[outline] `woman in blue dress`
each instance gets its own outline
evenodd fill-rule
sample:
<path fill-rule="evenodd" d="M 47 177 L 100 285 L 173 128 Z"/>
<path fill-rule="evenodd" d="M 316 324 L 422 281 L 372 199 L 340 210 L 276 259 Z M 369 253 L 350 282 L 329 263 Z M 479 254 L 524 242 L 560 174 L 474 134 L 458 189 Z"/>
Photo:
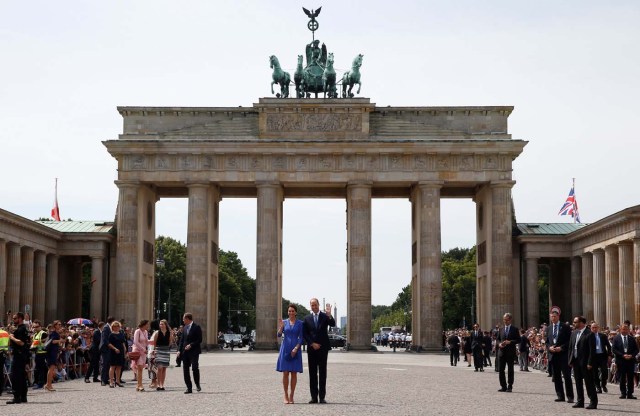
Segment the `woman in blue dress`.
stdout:
<path fill-rule="evenodd" d="M 303 340 L 303 322 L 296 319 L 297 308 L 294 304 L 288 305 L 288 319 L 284 321 L 281 319 L 278 331 L 278 337 L 283 337 L 277 362 L 276 370 L 283 373 L 284 404 L 294 404 L 294 395 L 297 382 L 297 373 L 303 373 L 302 362 L 302 355 L 299 351 Z"/>

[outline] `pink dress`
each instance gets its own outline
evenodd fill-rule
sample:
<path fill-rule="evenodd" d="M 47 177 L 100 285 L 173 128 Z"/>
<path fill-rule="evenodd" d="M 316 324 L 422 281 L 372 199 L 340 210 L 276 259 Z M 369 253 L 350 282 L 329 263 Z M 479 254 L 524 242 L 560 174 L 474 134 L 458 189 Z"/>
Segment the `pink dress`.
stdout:
<path fill-rule="evenodd" d="M 149 342 L 148 337 L 148 333 L 146 330 L 142 330 L 138 328 L 134 333 L 133 345 L 132 346 L 132 351 L 140 352 L 140 356 L 134 363 L 132 360 L 132 367 L 136 365 L 143 366 L 146 364 L 147 348 Z"/>

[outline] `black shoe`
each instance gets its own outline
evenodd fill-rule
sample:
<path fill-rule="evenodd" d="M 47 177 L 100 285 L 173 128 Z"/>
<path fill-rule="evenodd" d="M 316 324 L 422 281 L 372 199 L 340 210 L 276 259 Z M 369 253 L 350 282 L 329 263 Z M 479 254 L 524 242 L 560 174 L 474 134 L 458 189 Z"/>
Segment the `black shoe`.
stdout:
<path fill-rule="evenodd" d="M 530 372 L 530 370 L 528 369 L 523 370 L 526 372 Z"/>
<path fill-rule="evenodd" d="M 474 372 L 478 372 L 478 369 L 475 369 Z"/>
<path fill-rule="evenodd" d="M 7 401 L 6 404 L 19 404 L 23 402 L 21 400 L 13 399 L 14 400 Z"/>
<path fill-rule="evenodd" d="M 181 367 L 181 364 L 177 364 L 176 367 Z"/>
<path fill-rule="evenodd" d="M 512 388 L 510 387 L 508 388 L 507 388 L 506 392 L 512 392 Z"/>
<path fill-rule="evenodd" d="M 608 390 L 606 386 L 602 386 L 602 390 L 606 393 L 608 393 Z"/>
<path fill-rule="evenodd" d="M 100 379 L 93 378 L 95 379 L 91 380 L 95 383 L 101 382 L 100 381 Z"/>
<path fill-rule="evenodd" d="M 627 396 L 623 394 L 624 395 L 620 395 L 619 398 L 620 399 L 626 399 L 627 397 Z"/>
<path fill-rule="evenodd" d="M 598 393 L 602 393 L 602 389 L 601 388 L 597 388 L 596 391 Z"/>
<path fill-rule="evenodd" d="M 588 403 L 590 404 L 585 408 L 588 409 L 597 409 L 597 405 L 592 403 Z"/>
<path fill-rule="evenodd" d="M 321 404 L 327 404 L 326 400 L 324 399 L 320 399 L 319 402 Z"/>
<path fill-rule="evenodd" d="M 575 403 L 572 407 L 573 408 L 584 408 L 584 403 L 580 402 Z"/>
<path fill-rule="evenodd" d="M 567 401 L 567 403 L 574 403 L 574 399 L 572 398 L 568 398 Z"/>
<path fill-rule="evenodd" d="M 201 391 L 201 389 L 200 385 L 197 385 L 196 387 L 196 391 L 199 392 Z"/>
<path fill-rule="evenodd" d="M 503 387 L 503 388 L 498 389 L 498 392 L 506 392 L 507 390 L 507 389 Z"/>
<path fill-rule="evenodd" d="M 480 372 L 484 372 L 484 369 L 482 368 L 480 368 Z"/>
<path fill-rule="evenodd" d="M 87 383 L 91 383 L 90 379 L 86 378 L 85 378 L 84 382 Z"/>
<path fill-rule="evenodd" d="M 318 400 L 316 399 L 312 399 L 307 403 L 311 404 L 315 404 L 318 403 Z"/>
<path fill-rule="evenodd" d="M 629 394 L 628 396 L 627 394 L 627 399 L 635 399 L 633 400 L 637 399 L 637 397 L 632 395 L 633 394 Z"/>
<path fill-rule="evenodd" d="M 185 394 L 192 394 L 192 390 L 191 389 L 187 389 L 184 393 Z"/>
<path fill-rule="evenodd" d="M 557 398 L 553 401 L 558 402 L 563 402 L 566 400 L 563 398 Z"/>

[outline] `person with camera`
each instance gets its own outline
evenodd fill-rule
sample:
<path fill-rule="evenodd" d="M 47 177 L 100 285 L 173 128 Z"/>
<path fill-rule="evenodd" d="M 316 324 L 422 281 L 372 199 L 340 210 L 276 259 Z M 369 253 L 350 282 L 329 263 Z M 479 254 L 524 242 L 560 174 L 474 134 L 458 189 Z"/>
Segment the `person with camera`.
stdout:
<path fill-rule="evenodd" d="M 29 360 L 30 350 L 29 334 L 26 326 L 24 323 L 24 313 L 18 312 L 12 316 L 14 326 L 16 327 L 15 331 L 9 335 L 10 343 L 10 347 L 12 355 L 11 375 L 10 377 L 12 385 L 14 398 L 6 403 L 13 404 L 26 403 L 28 390 L 25 371 Z"/>

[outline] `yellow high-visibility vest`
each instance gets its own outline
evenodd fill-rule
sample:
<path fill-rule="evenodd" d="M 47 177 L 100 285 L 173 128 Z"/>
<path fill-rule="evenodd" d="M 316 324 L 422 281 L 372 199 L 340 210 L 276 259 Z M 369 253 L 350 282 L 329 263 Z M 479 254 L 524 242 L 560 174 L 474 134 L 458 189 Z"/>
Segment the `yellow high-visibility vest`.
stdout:
<path fill-rule="evenodd" d="M 5 331 L 0 329 L 0 351 L 8 351 L 9 347 L 9 341 L 10 341 L 9 337 L 9 333 Z"/>
<path fill-rule="evenodd" d="M 44 350 L 44 346 L 42 342 L 41 341 L 42 336 L 45 332 L 46 331 L 42 330 L 38 332 L 38 333 L 34 335 L 33 340 L 31 346 L 31 348 L 36 350 L 36 354 L 45 354 L 47 350 Z"/>

